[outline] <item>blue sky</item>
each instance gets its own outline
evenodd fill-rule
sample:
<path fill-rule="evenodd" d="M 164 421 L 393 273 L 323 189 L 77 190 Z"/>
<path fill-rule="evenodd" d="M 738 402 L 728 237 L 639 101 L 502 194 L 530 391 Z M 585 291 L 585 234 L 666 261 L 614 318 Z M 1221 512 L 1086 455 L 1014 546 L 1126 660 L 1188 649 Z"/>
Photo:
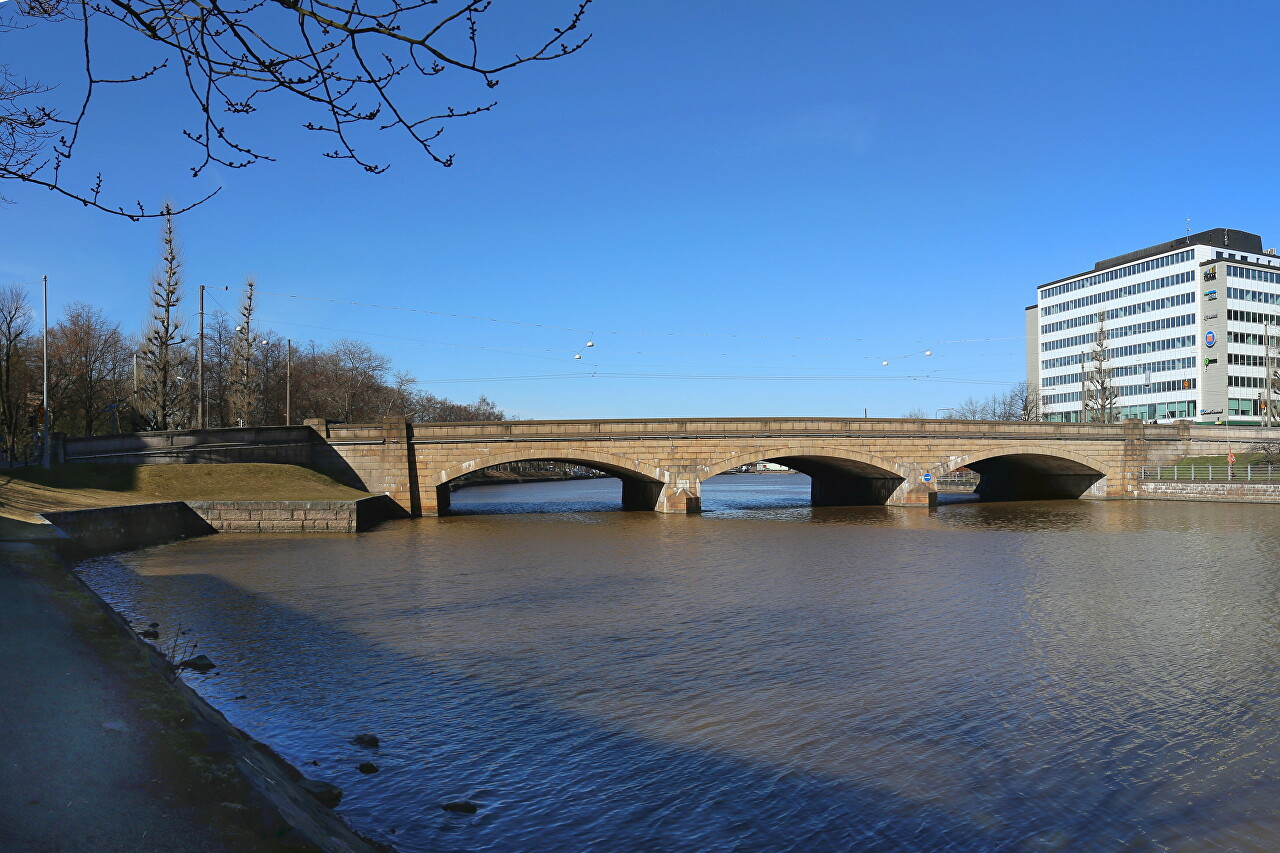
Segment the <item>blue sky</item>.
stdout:
<path fill-rule="evenodd" d="M 506 74 L 494 112 L 450 126 L 442 150 L 458 154 L 453 169 L 438 168 L 391 137 L 371 139 L 367 151 L 393 168 L 379 177 L 319 156 L 320 141 L 297 128 L 303 114 L 288 103 L 244 129 L 280 161 L 188 177 L 198 153 L 178 132 L 193 122 L 175 77 L 115 90 L 93 105 L 76 160 L 85 177 L 99 168 L 123 200 L 189 199 L 220 185 L 219 196 L 179 220 L 189 285 L 207 284 L 230 310 L 247 275 L 266 293 L 260 301 L 259 321 L 296 340 L 354 337 L 374 343 L 436 394 L 470 400 L 483 393 L 514 415 L 537 418 L 771 415 L 898 415 L 987 395 L 1023 378 L 1023 312 L 1037 284 L 1087 269 L 1097 260 L 1200 229 L 1232 227 L 1261 233 L 1268 247 L 1278 241 L 1274 35 L 1280 14 L 1273 4 L 1170 2 L 798 4 L 598 1 L 587 20 L 594 41 L 576 56 Z M 50 278 L 52 310 L 73 299 L 97 303 L 130 331 L 141 326 L 160 228 L 87 211 L 35 188 L 6 186 L 15 204 L 0 209 L 0 284 Z M 74 90 L 75 30 L 66 25 L 0 35 L 0 54 L 13 70 Z M 464 106 L 486 96 L 477 87 L 443 81 L 420 86 L 424 104 Z M 547 1 L 504 21 L 497 38 L 509 38 L 566 5 Z M 103 59 L 111 71 L 133 69 L 146 55 L 122 39 Z M 517 325 L 342 304 L 373 303 L 542 325 Z"/>

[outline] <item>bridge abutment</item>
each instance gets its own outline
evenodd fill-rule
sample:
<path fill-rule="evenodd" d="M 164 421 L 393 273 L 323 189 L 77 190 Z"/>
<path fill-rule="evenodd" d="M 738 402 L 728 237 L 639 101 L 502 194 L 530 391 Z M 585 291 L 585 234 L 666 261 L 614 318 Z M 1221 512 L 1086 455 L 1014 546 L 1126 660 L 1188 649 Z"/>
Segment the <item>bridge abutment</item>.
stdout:
<path fill-rule="evenodd" d="M 429 485 L 421 490 L 420 509 L 420 516 L 429 517 L 444 515 L 448 513 L 451 503 L 451 489 L 449 485 L 437 485 L 433 487 Z"/>
<path fill-rule="evenodd" d="M 673 484 L 667 484 L 661 485 L 660 493 L 656 502 L 651 508 L 659 512 L 674 514 L 695 514 L 701 512 L 700 482 L 696 480 L 678 480 Z"/>
<path fill-rule="evenodd" d="M 938 499 L 937 490 L 924 483 L 913 484 L 909 481 L 903 481 L 894 491 L 884 503 L 889 506 L 906 507 L 932 508 L 937 506 Z"/>
<path fill-rule="evenodd" d="M 417 475 L 416 460 L 412 445 L 413 425 L 403 418 L 387 418 L 382 421 L 383 430 L 382 467 L 385 493 L 413 517 L 422 516 L 421 495 Z"/>

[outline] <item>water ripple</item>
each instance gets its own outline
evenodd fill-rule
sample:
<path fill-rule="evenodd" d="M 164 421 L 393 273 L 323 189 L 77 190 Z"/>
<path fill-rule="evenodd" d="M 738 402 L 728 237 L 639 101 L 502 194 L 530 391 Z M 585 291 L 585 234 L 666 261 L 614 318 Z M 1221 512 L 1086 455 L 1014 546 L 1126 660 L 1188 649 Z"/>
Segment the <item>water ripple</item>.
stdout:
<path fill-rule="evenodd" d="M 85 563 L 83 575 L 128 616 L 188 630 L 221 668 L 198 685 L 235 723 L 276 746 L 309 773 L 346 788 L 343 811 L 358 827 L 407 851 L 701 851 L 1280 850 L 1276 762 L 1280 755 L 1280 540 L 1273 507 L 1135 502 L 947 503 L 937 509 L 809 508 L 805 478 L 776 475 L 707 484 L 703 518 L 618 512 L 608 481 L 519 487 L 513 494 L 470 488 L 454 498 L 473 514 L 389 525 L 360 537 L 213 537 Z M 542 514 L 524 514 L 512 495 L 569 498 Z M 346 742 L 361 730 L 378 732 L 383 744 L 373 755 Z M 463 797 L 481 805 L 477 815 L 445 814 L 438 804 Z M 364 759 L 382 767 L 370 777 L 354 769 Z"/>

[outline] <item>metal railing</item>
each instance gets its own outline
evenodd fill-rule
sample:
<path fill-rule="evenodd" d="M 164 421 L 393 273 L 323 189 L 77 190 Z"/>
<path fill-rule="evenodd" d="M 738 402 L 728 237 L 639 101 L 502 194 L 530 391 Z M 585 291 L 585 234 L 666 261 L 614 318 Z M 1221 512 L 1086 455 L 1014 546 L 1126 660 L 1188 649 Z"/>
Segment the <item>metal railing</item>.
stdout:
<path fill-rule="evenodd" d="M 1194 481 L 1205 482 L 1280 483 L 1280 465 L 1255 463 L 1228 465 L 1224 463 L 1184 463 L 1171 466 L 1141 466 L 1140 479 L 1146 481 Z"/>

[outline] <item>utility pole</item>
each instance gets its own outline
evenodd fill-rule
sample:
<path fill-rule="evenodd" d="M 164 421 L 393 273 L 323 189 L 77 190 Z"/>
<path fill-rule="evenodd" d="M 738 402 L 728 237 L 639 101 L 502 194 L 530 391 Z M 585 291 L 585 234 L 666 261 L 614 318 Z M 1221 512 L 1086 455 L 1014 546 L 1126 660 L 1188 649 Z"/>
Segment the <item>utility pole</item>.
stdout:
<path fill-rule="evenodd" d="M 286 339 L 287 350 L 286 351 L 286 426 L 291 426 L 291 374 L 292 352 L 292 343 L 291 339 Z"/>
<path fill-rule="evenodd" d="M 43 325 L 43 379 L 42 440 L 42 465 L 43 469 L 49 469 L 51 456 L 49 441 L 50 436 L 49 425 L 49 379 L 48 356 L 48 333 L 47 274 L 42 279 Z"/>
<path fill-rule="evenodd" d="M 204 363 L 205 359 L 204 350 L 204 324 L 205 316 L 204 305 L 205 285 L 199 285 L 199 320 L 197 370 L 197 429 L 205 429 L 207 417 L 204 392 Z"/>

